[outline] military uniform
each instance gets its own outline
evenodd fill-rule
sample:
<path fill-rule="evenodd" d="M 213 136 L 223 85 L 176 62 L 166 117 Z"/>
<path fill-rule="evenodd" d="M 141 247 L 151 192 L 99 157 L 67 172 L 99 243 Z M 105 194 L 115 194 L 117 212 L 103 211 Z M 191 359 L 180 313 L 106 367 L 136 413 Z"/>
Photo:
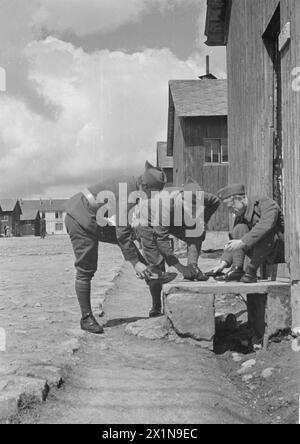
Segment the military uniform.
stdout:
<path fill-rule="evenodd" d="M 254 197 L 248 199 L 249 202 L 245 214 L 242 216 L 236 217 L 233 230 L 229 235 L 230 239 L 240 239 L 245 245 L 244 249 L 233 252 L 225 251 L 221 259 L 229 264 L 238 267 L 244 265 L 244 259 L 247 254 L 250 258 L 250 265 L 256 270 L 263 264 L 283 263 L 285 261 L 284 256 L 284 217 L 280 208 L 276 202 L 269 198 Z"/>
<path fill-rule="evenodd" d="M 126 176 L 116 179 L 96 184 L 77 194 L 70 199 L 66 209 L 67 215 L 65 220 L 66 228 L 71 240 L 75 256 L 75 266 L 77 271 L 75 285 L 76 292 L 82 313 L 81 328 L 92 333 L 103 334 L 103 328 L 99 326 L 92 313 L 91 304 L 91 281 L 97 269 L 98 263 L 98 241 L 119 245 L 126 261 L 130 261 L 134 267 L 140 262 L 146 266 L 147 262 L 137 248 L 134 242 L 134 232 L 128 217 L 138 202 L 138 180 Z M 160 190 L 165 184 L 166 178 L 162 170 L 156 169 L 146 162 L 146 171 L 140 179 L 145 181 L 152 186 L 157 186 Z M 103 191 L 108 198 L 103 198 L 102 204 L 98 202 L 97 196 Z M 120 191 L 119 184 L 127 184 L 127 190 Z M 130 193 L 137 193 L 136 196 L 132 196 L 132 203 L 127 203 Z M 110 199 L 109 192 L 115 199 Z"/>
<path fill-rule="evenodd" d="M 43 240 L 46 236 L 46 221 L 43 217 L 40 221 L 40 236 Z"/>
<path fill-rule="evenodd" d="M 91 280 L 97 270 L 98 260 L 98 241 L 114 244 L 119 244 L 125 259 L 135 265 L 140 259 L 139 252 L 134 243 L 132 235 L 132 229 L 129 223 L 125 226 L 119 226 L 118 223 L 121 218 L 119 211 L 119 183 L 127 183 L 128 197 L 130 193 L 137 191 L 137 181 L 133 178 L 124 177 L 118 180 L 104 182 L 91 186 L 83 192 L 77 194 L 69 200 L 66 211 L 67 215 L 65 221 L 68 233 L 70 236 L 76 259 L 75 266 L 77 270 L 77 278 L 81 280 L 87 281 Z M 104 204 L 97 204 L 96 199 L 98 194 L 103 191 L 113 192 L 116 197 L 116 226 L 110 225 L 103 227 L 99 226 L 97 222 L 97 212 Z M 136 205 L 128 204 L 128 212 Z"/>
<path fill-rule="evenodd" d="M 175 254 L 170 241 L 170 235 L 171 235 L 187 243 L 188 257 L 188 265 L 198 265 L 198 260 L 201 252 L 202 244 L 205 239 L 205 227 L 220 205 L 220 201 L 218 197 L 208 193 L 204 193 L 204 220 L 203 229 L 199 236 L 194 237 L 187 235 L 187 230 L 191 230 L 196 227 L 188 227 L 184 222 L 184 214 L 182 218 L 183 222 L 182 226 L 176 226 L 175 221 L 176 202 L 181 206 L 183 213 L 185 208 L 184 195 L 185 190 L 193 192 L 192 209 L 191 214 L 196 214 L 196 201 L 197 203 L 196 191 L 202 191 L 198 184 L 193 183 L 182 187 L 165 188 L 165 190 L 177 197 L 170 200 L 170 214 L 168 205 L 167 211 L 170 223 L 165 223 L 164 214 L 164 204 L 162 199 L 162 216 L 160 220 L 161 223 L 154 226 L 149 222 L 148 227 L 141 224 L 138 228 L 143 247 L 145 258 L 152 264 L 165 260 L 169 266 L 173 266 L 179 263 L 179 261 Z M 155 219 L 151 213 L 152 222 Z"/>

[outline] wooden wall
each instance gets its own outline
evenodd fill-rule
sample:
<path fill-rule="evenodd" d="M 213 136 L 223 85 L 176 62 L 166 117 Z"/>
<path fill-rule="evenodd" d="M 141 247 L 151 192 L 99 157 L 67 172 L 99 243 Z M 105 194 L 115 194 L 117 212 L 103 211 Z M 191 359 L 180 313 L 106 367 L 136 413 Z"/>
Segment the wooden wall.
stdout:
<path fill-rule="evenodd" d="M 227 138 L 227 117 L 216 117 L 204 118 L 200 117 L 180 118 L 176 115 L 175 120 L 174 147 L 174 186 L 181 186 L 185 183 L 188 177 L 191 177 L 199 183 L 204 190 L 215 194 L 219 189 L 228 184 L 228 164 L 208 166 L 205 165 L 205 150 L 203 140 L 205 138 Z M 229 216 L 227 208 L 223 206 L 213 217 L 209 225 L 209 230 L 226 231 L 229 227 Z"/>
<path fill-rule="evenodd" d="M 300 102 L 300 94 L 293 91 L 291 74 L 294 67 L 300 65 L 300 0 L 233 0 L 232 7 L 227 51 L 228 63 L 229 117 L 229 181 L 234 182 L 244 181 L 249 194 L 268 195 L 273 198 L 273 134 L 274 130 L 273 113 L 273 72 L 272 63 L 262 37 L 279 3 L 281 4 L 281 28 L 290 20 L 292 25 L 292 42 L 282 53 L 282 113 L 284 173 L 284 208 L 286 220 L 286 256 L 290 266 L 292 280 L 300 280 L 300 246 L 299 241 L 300 223 L 299 186 Z"/>
<path fill-rule="evenodd" d="M 287 234 L 286 238 L 287 248 L 287 258 L 289 258 L 292 280 L 300 280 L 300 173 L 300 89 L 298 92 L 293 90 L 292 85 L 294 78 L 291 73 L 293 69 L 300 66 L 300 0 L 286 0 L 281 2 L 281 16 L 282 26 L 289 21 L 291 22 L 292 37 L 290 45 L 282 53 L 282 60 L 283 107 L 282 111 L 283 123 L 283 146 L 284 168 L 285 194 L 285 206 L 286 226 Z"/>

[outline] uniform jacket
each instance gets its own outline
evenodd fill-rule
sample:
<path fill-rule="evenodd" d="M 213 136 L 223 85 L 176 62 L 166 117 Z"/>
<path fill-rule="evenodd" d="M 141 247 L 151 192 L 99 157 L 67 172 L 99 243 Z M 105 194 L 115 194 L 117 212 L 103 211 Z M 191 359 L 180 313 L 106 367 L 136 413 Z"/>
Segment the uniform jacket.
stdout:
<path fill-rule="evenodd" d="M 173 235 L 183 240 L 187 240 L 186 233 L 186 229 L 191 229 L 191 227 L 187 227 L 184 225 L 180 227 L 174 226 L 174 221 L 173 217 L 174 213 L 174 205 L 175 200 L 172 200 L 170 211 L 171 212 L 170 225 L 164 223 L 160 223 L 153 226 L 149 225 L 148 227 L 143 226 L 139 228 L 139 232 L 142 238 L 144 238 L 144 242 L 151 238 L 147 232 L 151 230 L 153 232 L 153 236 L 155 240 L 152 245 L 155 243 L 160 253 L 165 259 L 169 266 L 175 265 L 179 262 L 171 246 L 169 236 Z M 204 224 L 206 225 L 212 216 L 218 208 L 220 204 L 220 200 L 212 194 L 204 193 Z M 201 191 L 200 186 L 192 184 L 192 187 L 190 184 L 184 187 L 168 188 L 165 191 L 173 192 L 177 192 L 182 195 L 183 191 Z M 203 224 L 203 230 L 199 236 L 205 238 L 205 227 Z M 193 198 L 193 207 L 194 205 L 196 200 Z M 152 249 L 150 245 L 148 249 Z M 193 208 L 193 215 L 195 209 Z"/>
<path fill-rule="evenodd" d="M 114 193 L 116 200 L 116 208 L 112 210 L 111 214 L 115 214 L 115 229 L 117 241 L 123 253 L 125 260 L 130 261 L 135 264 L 139 261 L 136 248 L 133 239 L 133 231 L 128 219 L 128 215 L 132 210 L 136 203 L 131 203 L 126 206 L 120 206 L 119 183 L 127 184 L 127 200 L 130 193 L 137 191 L 136 178 L 124 176 L 120 178 L 103 182 L 90 186 L 88 189 L 96 199 L 100 192 L 105 191 Z M 69 200 L 67 207 L 67 214 L 77 221 L 85 230 L 89 235 L 97 237 L 101 240 L 101 235 L 102 231 L 97 222 L 99 211 L 104 204 L 99 204 L 98 208 L 93 208 L 82 193 L 78 193 Z M 127 221 L 127 223 L 120 225 L 120 220 Z M 101 229 L 105 231 L 106 228 Z"/>
<path fill-rule="evenodd" d="M 249 204 L 244 215 L 236 218 L 235 225 L 242 223 L 246 224 L 250 230 L 242 239 L 242 240 L 246 246 L 245 250 L 248 251 L 250 250 L 267 235 L 272 232 L 277 233 L 284 233 L 284 217 L 280 208 L 276 202 L 269 198 L 253 197 L 255 198 L 249 198 Z"/>

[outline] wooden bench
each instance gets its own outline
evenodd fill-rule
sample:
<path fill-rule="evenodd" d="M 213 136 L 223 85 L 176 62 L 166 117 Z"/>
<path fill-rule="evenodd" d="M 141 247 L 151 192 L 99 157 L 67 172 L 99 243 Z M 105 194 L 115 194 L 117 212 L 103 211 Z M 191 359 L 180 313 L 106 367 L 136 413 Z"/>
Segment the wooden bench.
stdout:
<path fill-rule="evenodd" d="M 248 320 L 253 336 L 263 341 L 263 345 L 267 348 L 268 340 L 279 332 L 292 329 L 291 286 L 288 281 L 276 281 L 262 280 L 255 284 L 243 284 L 235 282 L 229 283 L 220 283 L 213 280 L 204 283 L 200 282 L 187 282 L 178 280 L 164 286 L 163 293 L 164 308 L 165 316 L 179 335 L 192 338 L 198 341 L 206 348 L 212 349 L 215 332 L 215 296 L 238 295 L 243 296 L 247 304 Z"/>

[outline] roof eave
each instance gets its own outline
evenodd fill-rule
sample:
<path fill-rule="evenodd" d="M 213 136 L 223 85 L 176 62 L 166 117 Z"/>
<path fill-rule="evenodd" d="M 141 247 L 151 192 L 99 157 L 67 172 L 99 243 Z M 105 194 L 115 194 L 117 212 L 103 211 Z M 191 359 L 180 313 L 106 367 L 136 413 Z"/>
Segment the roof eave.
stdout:
<path fill-rule="evenodd" d="M 230 18 L 232 2 L 232 0 L 207 0 L 207 13 L 206 17 L 205 34 L 208 40 L 204 43 L 208 46 L 226 46 L 228 39 L 228 34 Z"/>
<path fill-rule="evenodd" d="M 168 125 L 167 146 L 167 156 L 172 157 L 174 152 L 173 149 L 174 134 L 175 116 L 175 108 L 173 99 L 170 86 L 171 82 L 170 80 L 169 85 L 169 98 L 168 119 Z"/>

